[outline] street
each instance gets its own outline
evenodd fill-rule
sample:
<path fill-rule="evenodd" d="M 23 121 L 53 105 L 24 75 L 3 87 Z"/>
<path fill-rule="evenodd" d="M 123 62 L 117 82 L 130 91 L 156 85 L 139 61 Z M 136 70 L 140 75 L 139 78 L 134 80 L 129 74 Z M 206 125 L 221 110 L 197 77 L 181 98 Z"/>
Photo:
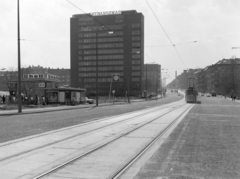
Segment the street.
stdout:
<path fill-rule="evenodd" d="M 77 155 L 85 152 L 112 140 L 116 140 L 115 137 L 121 136 L 127 134 L 127 136 L 119 140 L 120 143 L 114 142 L 105 149 L 99 150 L 100 154 L 95 153 L 75 162 L 71 165 L 55 174 L 56 177 L 76 176 L 80 176 L 75 170 L 79 171 L 79 165 L 83 168 L 81 173 L 87 178 L 106 178 L 108 174 L 104 171 L 114 172 L 121 164 L 120 161 L 125 161 L 132 156 L 151 138 L 157 133 L 164 129 L 164 127 L 175 118 L 176 112 L 170 114 L 154 122 L 147 127 L 128 135 L 128 131 L 153 119 L 156 114 L 154 111 L 159 104 L 158 115 L 161 115 L 171 109 L 177 108 L 170 105 L 169 107 L 160 109 L 162 105 L 182 98 L 175 93 L 168 93 L 167 97 L 162 99 L 144 102 L 137 102 L 129 104 L 121 105 L 104 106 L 96 108 L 86 108 L 70 110 L 31 114 L 26 114 L 10 116 L 1 116 L 1 140 L 6 142 L 2 142 L 2 150 L 9 152 L 2 152 L 2 169 L 6 175 L 10 166 L 9 159 L 16 162 L 24 164 L 28 166 L 25 170 L 32 171 L 28 178 L 39 173 L 70 159 Z M 177 122 L 173 128 L 159 138 L 152 147 L 148 150 L 138 159 L 121 175 L 120 179 L 127 179 L 132 178 L 136 179 L 177 178 L 216 178 L 221 179 L 230 178 L 236 179 L 240 178 L 240 153 L 239 149 L 240 145 L 239 134 L 240 122 L 239 118 L 240 114 L 239 108 L 240 102 L 220 97 L 198 97 L 200 102 L 196 104 Z M 15 173 L 10 174 L 12 178 L 19 173 L 25 172 L 17 169 Z M 36 169 L 44 163 L 48 161 L 48 165 L 44 164 L 40 170 L 33 170 L 34 166 Z M 107 164 L 103 165 L 96 164 L 98 161 Z M 130 122 L 129 120 L 132 115 L 136 116 Z M 32 161 L 36 161 L 34 165 L 28 165 Z M 49 132 L 54 129 L 60 129 L 55 132 Z M 99 175 L 95 175 L 95 171 L 100 171 Z M 17 141 L 10 141 L 11 136 Z M 62 127 L 73 126 L 61 130 Z M 21 138 L 25 135 L 30 137 L 26 138 Z M 178 115 L 183 111 L 179 109 Z M 46 133 L 40 134 L 44 129 Z M 59 157 L 63 159 L 54 161 Z M 138 111 L 132 113 L 133 109 Z M 117 117 L 117 113 L 122 115 Z M 10 149 L 15 147 L 15 151 Z M 144 111 L 148 113 L 141 113 Z"/>
<path fill-rule="evenodd" d="M 181 96 L 177 96 L 177 93 L 168 93 L 167 97 L 157 100 L 144 101 L 140 102 L 131 102 L 131 104 L 111 105 L 98 107 L 96 109 L 94 105 L 86 108 L 81 108 L 81 104 L 78 109 L 72 106 L 73 110 L 65 110 L 60 107 L 60 111 L 44 112 L 47 109 L 39 109 L 43 111 L 40 114 L 38 110 L 37 113 L 27 111 L 20 115 L 15 115 L 1 116 L 0 112 L 0 143 L 3 142 L 41 133 L 66 127 L 88 122 L 109 116 L 112 116 L 137 110 L 143 109 L 158 105 L 169 103 L 178 100 L 182 98 Z M 5 110 L 1 112 L 5 114 Z M 57 110 L 55 106 L 54 110 Z M 69 109 L 69 106 L 66 108 Z M 8 112 L 11 113 L 11 111 Z"/>

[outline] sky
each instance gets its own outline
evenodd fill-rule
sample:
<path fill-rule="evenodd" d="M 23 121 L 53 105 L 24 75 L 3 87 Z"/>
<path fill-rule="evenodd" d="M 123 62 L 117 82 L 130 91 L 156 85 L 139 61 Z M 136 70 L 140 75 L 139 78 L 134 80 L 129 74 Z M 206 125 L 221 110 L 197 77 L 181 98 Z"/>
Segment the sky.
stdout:
<path fill-rule="evenodd" d="M 225 58 L 240 57 L 240 49 L 232 49 L 232 47 L 240 47 L 240 0 L 20 0 L 20 27 L 21 49 L 21 66 L 24 67 L 31 65 L 55 68 L 70 68 L 70 19 L 72 15 L 85 13 L 122 10 L 134 10 L 143 13 L 145 25 L 144 44 L 145 50 L 144 59 L 145 63 L 152 63 L 161 64 L 163 71 L 163 75 L 173 81 L 176 70 L 179 75 L 184 70 L 192 68 L 203 68 Z M 0 69 L 17 67 L 18 56 L 17 55 L 17 0 L 0 0 Z"/>

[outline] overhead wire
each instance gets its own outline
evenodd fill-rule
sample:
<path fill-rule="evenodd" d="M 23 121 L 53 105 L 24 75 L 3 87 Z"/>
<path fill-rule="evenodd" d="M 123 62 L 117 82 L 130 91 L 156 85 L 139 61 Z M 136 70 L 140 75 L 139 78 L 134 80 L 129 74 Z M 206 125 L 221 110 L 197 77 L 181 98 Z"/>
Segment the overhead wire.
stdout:
<path fill-rule="evenodd" d="M 159 20 L 151 7 L 147 1 L 148 0 L 145 0 L 151 11 L 155 17 L 159 24 L 162 29 L 169 40 L 177 53 L 178 56 L 185 67 L 187 68 L 187 67 L 181 57 L 177 49 L 176 48 L 176 44 L 174 44 L 170 38 L 165 30 Z"/>

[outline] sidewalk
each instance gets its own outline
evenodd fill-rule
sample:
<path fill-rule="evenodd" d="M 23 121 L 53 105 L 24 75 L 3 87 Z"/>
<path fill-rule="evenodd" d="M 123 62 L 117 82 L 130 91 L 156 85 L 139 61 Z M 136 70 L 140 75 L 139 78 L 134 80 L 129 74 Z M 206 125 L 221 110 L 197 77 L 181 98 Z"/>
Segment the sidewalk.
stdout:
<path fill-rule="evenodd" d="M 0 110 L 0 116 L 15 115 L 27 114 L 40 113 L 56 111 L 66 110 L 70 110 L 86 108 L 92 108 L 96 107 L 96 104 L 79 104 L 81 105 L 72 106 L 68 106 L 64 105 L 51 107 L 41 107 L 41 106 L 34 108 L 28 108 L 22 109 L 22 113 L 18 113 L 18 109 L 10 110 Z M 112 103 L 112 102 L 110 103 L 99 103 L 98 107 L 114 105 L 120 105 L 129 104 L 126 102 L 116 102 Z M 131 100 L 130 103 L 133 102 L 138 102 L 145 101 L 145 99 L 137 99 L 135 100 Z M 158 100 L 156 99 L 150 99 L 153 100 Z M 2 106 L 4 105 L 0 105 L 0 107 Z M 158 99 L 160 99 L 159 97 Z"/>
<path fill-rule="evenodd" d="M 201 97 L 201 104 L 196 104 L 174 130 L 167 139 L 162 139 L 165 141 L 151 157 L 141 168 L 138 174 L 133 178 L 138 179 L 145 179 L 148 175 L 147 179 L 166 178 L 179 178 L 198 179 L 202 178 L 217 179 L 240 179 L 240 173 L 239 171 L 240 167 L 240 142 L 239 138 L 240 134 L 240 122 L 239 118 L 240 114 L 240 103 L 231 101 L 231 98 Z"/>

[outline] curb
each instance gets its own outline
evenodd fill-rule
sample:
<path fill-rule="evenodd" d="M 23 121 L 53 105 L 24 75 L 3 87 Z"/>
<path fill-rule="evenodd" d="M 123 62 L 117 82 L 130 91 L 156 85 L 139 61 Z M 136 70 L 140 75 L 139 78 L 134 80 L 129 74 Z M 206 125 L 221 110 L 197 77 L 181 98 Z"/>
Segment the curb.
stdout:
<path fill-rule="evenodd" d="M 55 107 L 51 109 L 47 108 L 43 109 L 44 110 L 35 109 L 24 111 L 23 109 L 22 113 L 18 113 L 18 111 L 16 110 L 6 110 L 6 114 L 5 111 L 0 111 L 0 116 L 7 116 L 20 115 L 33 114 L 44 113 L 57 111 L 66 110 L 73 110 L 87 108 L 94 108 L 96 107 L 95 104 L 87 104 L 89 105 L 80 106 L 82 105 L 76 106 L 68 107 L 70 106 L 63 107 L 59 109 L 59 107 Z M 97 106 L 100 107 L 101 107 L 113 105 L 119 105 L 130 104 L 132 103 L 122 102 L 115 102 L 114 104 L 112 103 L 103 103 Z M 139 100 L 135 101 L 133 100 L 129 102 L 143 102 L 147 100 Z M 157 98 L 159 99 L 150 99 L 153 100 L 157 100 L 162 98 Z M 4 113 L 1 113 L 2 112 Z"/>

